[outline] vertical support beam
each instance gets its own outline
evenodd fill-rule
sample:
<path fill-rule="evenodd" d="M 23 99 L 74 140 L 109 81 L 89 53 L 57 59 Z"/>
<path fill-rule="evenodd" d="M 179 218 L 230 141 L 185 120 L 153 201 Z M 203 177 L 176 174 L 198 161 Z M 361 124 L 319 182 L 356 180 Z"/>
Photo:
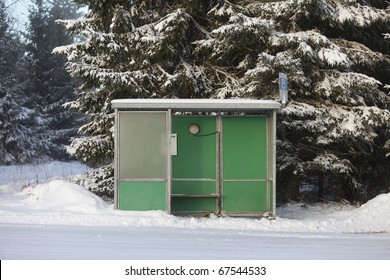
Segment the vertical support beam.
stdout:
<path fill-rule="evenodd" d="M 271 202 L 271 194 L 272 168 L 272 142 L 271 138 L 272 130 L 272 115 L 271 113 L 267 115 L 266 116 L 266 152 L 267 156 L 266 160 L 267 172 L 266 192 L 266 196 L 267 194 L 266 201 L 267 199 L 266 208 L 269 213 L 273 212 L 270 210 L 272 209 Z"/>
<path fill-rule="evenodd" d="M 223 190 L 223 178 L 222 180 L 223 174 L 223 165 L 222 154 L 223 156 L 222 149 L 223 149 L 222 144 L 222 115 L 220 111 L 219 110 L 217 115 L 216 122 L 216 128 L 217 132 L 216 137 L 217 137 L 216 146 L 217 144 L 216 151 L 216 169 L 217 175 L 216 173 L 217 192 L 216 192 L 219 196 L 217 199 L 217 214 L 221 214 L 223 207 L 223 200 L 222 196 Z"/>
<path fill-rule="evenodd" d="M 270 218 L 276 218 L 276 120 L 277 116 L 276 111 L 271 112 L 270 129 L 269 137 L 270 141 L 270 149 L 271 155 L 269 160 L 270 166 L 270 172 L 272 184 L 272 193 L 271 214 Z"/>
<path fill-rule="evenodd" d="M 169 215 L 171 212 L 171 204 L 172 182 L 172 161 L 171 144 L 172 122 L 172 113 L 171 109 L 168 109 L 166 116 L 166 155 L 167 159 L 166 166 L 166 210 Z"/>
<path fill-rule="evenodd" d="M 118 109 L 115 109 L 114 114 L 114 209 L 118 209 L 119 208 L 118 201 L 118 192 L 119 172 L 119 152 L 118 154 L 119 148 L 119 114 Z"/>

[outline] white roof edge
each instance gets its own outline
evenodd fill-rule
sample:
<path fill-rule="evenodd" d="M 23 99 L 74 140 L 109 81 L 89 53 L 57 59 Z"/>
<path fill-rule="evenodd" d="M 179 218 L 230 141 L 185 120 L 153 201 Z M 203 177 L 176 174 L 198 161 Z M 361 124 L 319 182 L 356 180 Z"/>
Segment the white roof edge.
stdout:
<path fill-rule="evenodd" d="M 155 109 L 159 109 L 196 110 L 206 111 L 211 110 L 260 110 L 277 110 L 281 108 L 281 104 L 279 102 L 271 100 L 239 99 L 117 99 L 112 101 L 112 107 L 115 109 Z"/>

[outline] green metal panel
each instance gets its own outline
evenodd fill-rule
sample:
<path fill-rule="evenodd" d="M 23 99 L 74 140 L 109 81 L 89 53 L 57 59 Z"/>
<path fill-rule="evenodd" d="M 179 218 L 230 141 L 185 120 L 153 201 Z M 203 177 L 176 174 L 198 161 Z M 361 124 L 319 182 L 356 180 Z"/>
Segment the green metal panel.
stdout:
<path fill-rule="evenodd" d="M 267 186 L 267 119 L 265 116 L 223 116 L 223 123 L 222 153 L 223 163 L 223 211 L 228 213 L 231 212 L 239 213 L 252 212 L 265 212 L 269 211 L 269 206 Z M 265 182 L 257 182 L 263 180 Z"/>
<path fill-rule="evenodd" d="M 267 179 L 267 118 L 264 116 L 224 116 L 223 121 L 223 179 Z"/>
<path fill-rule="evenodd" d="M 273 195 L 274 189 L 272 180 L 270 180 L 269 183 L 269 196 L 268 203 L 269 207 L 268 211 L 275 215 L 275 211 L 273 204 Z"/>
<path fill-rule="evenodd" d="M 212 116 L 173 116 L 172 123 L 172 132 L 177 134 L 177 155 L 172 156 L 172 178 L 201 178 L 216 179 L 216 118 Z M 189 133 L 189 126 L 192 124 L 197 124 L 200 128 L 199 136 L 195 136 Z M 208 135 L 206 136 L 200 136 L 201 135 Z"/>
<path fill-rule="evenodd" d="M 247 212 L 268 212 L 267 193 L 267 182 L 224 182 L 223 187 L 223 208 L 224 212 L 240 213 Z"/>
<path fill-rule="evenodd" d="M 197 198 L 185 197 L 187 198 L 179 197 L 172 197 L 172 211 L 175 212 L 203 212 L 214 213 L 216 208 L 216 198 Z"/>
<path fill-rule="evenodd" d="M 124 210 L 144 211 L 147 210 L 166 210 L 166 182 L 119 182 L 119 209 Z"/>

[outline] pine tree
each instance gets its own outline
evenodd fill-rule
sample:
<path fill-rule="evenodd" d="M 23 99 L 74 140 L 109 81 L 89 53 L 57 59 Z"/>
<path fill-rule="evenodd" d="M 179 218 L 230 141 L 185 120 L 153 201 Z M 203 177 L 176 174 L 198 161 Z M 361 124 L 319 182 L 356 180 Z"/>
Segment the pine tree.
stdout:
<path fill-rule="evenodd" d="M 291 102 L 281 113 L 278 123 L 278 185 L 285 199 L 298 198 L 300 186 L 309 183 L 319 188 L 318 196 L 322 198 L 331 193 L 333 199 L 366 200 L 378 178 L 384 183 L 388 178 L 389 161 L 385 156 L 390 147 L 388 122 L 390 115 L 388 108 L 389 100 L 385 87 L 389 82 L 389 45 L 383 35 L 389 33 L 390 17 L 384 1 L 357 0 L 353 1 L 336 0 L 242 1 L 173 1 L 153 0 L 147 1 L 97 1 L 77 0 L 89 7 L 89 13 L 80 21 L 62 21 L 72 33 L 85 35 L 85 41 L 56 49 L 69 57 L 68 70 L 84 82 L 77 92 L 78 99 L 68 105 L 89 116 L 90 122 L 81 128 L 84 137 L 75 139 L 72 144 L 72 153 L 80 159 L 103 167 L 104 171 L 93 174 L 94 183 L 99 182 L 96 192 L 110 194 L 112 184 L 112 165 L 113 149 L 113 115 L 109 101 L 118 98 L 245 98 L 276 99 L 278 73 L 288 73 Z"/>

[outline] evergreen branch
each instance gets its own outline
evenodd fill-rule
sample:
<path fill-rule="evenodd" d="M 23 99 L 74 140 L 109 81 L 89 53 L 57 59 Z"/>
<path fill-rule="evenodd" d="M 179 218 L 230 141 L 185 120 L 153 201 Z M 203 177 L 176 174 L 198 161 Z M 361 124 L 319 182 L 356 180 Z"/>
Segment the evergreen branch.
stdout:
<path fill-rule="evenodd" d="M 191 19 L 197 28 L 204 34 L 205 34 L 206 38 L 208 39 L 212 39 L 212 36 L 211 36 L 209 31 L 208 31 L 202 26 L 191 16 L 190 17 Z"/>
<path fill-rule="evenodd" d="M 297 146 L 303 148 L 308 149 L 314 153 L 323 153 L 332 154 L 340 156 L 345 156 L 357 155 L 359 156 L 364 155 L 368 155 L 370 154 L 364 151 L 357 152 L 359 151 L 350 151 L 346 153 L 340 152 L 333 149 L 333 150 L 325 148 L 321 148 L 316 146 L 302 143 L 298 143 Z"/>
<path fill-rule="evenodd" d="M 5 6 L 5 10 L 6 10 L 19 2 L 21 0 L 15 0 L 12 2 L 7 6 Z"/>

